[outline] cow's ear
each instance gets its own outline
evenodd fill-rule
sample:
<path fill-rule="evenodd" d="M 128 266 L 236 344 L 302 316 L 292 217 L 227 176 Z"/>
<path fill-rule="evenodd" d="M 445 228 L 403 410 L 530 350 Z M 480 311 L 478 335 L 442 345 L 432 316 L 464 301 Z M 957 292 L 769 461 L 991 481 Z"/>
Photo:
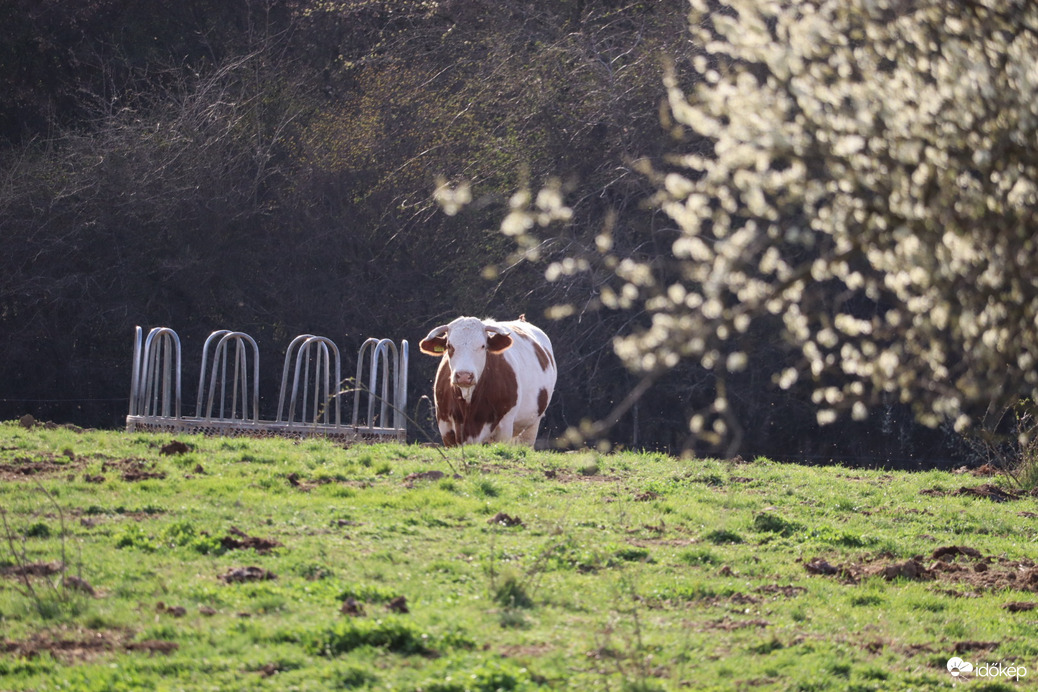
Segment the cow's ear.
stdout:
<path fill-rule="evenodd" d="M 442 356 L 445 352 L 447 348 L 447 343 L 448 325 L 441 325 L 430 331 L 428 335 L 419 344 L 419 348 L 422 353 L 434 356 Z"/>
<path fill-rule="evenodd" d="M 513 343 L 511 336 L 507 333 L 487 332 L 487 347 L 490 353 L 501 353 L 511 347 Z"/>
<path fill-rule="evenodd" d="M 446 352 L 447 340 L 446 335 L 437 337 L 427 338 L 421 341 L 419 345 L 420 351 L 425 354 L 435 356 L 441 356 Z"/>

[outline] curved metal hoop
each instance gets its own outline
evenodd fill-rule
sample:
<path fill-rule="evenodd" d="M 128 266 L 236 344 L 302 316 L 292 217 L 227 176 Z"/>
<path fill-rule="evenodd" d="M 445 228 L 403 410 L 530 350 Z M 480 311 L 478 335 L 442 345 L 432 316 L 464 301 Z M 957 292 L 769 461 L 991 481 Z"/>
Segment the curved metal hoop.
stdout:
<path fill-rule="evenodd" d="M 288 380 L 294 353 L 294 373 L 287 414 L 284 420 L 289 424 L 296 423 L 295 416 L 297 401 L 301 401 L 300 424 L 306 424 L 309 410 L 311 423 L 317 423 L 320 416 L 324 425 L 331 425 L 331 410 L 334 409 L 334 425 L 341 425 L 341 404 L 339 388 L 342 382 L 340 353 L 338 348 L 329 338 L 305 334 L 294 338 L 286 352 L 282 373 L 281 386 L 275 422 L 281 422 L 284 409 Z M 307 395 L 313 372 L 313 390 L 312 399 Z M 302 379 L 302 398 L 299 397 L 300 379 Z M 332 366 L 334 366 L 334 381 L 332 377 Z"/>
<path fill-rule="evenodd" d="M 406 404 L 408 357 L 408 341 L 402 340 L 399 347 L 391 339 L 367 339 L 359 349 L 351 424 L 342 423 L 342 381 L 340 352 L 333 340 L 305 333 L 292 340 L 286 351 L 275 420 L 260 419 L 259 374 L 259 347 L 249 334 L 227 330 L 212 331 L 203 345 L 194 418 L 181 415 L 181 342 L 172 328 L 153 328 L 144 339 L 141 327 L 135 329 L 127 430 L 146 430 L 233 435 L 317 435 L 346 440 L 406 439 Z M 366 407 L 361 407 L 363 394 L 367 394 Z"/>
<path fill-rule="evenodd" d="M 259 354 L 258 345 L 252 337 L 245 333 L 220 330 L 211 334 L 203 347 L 202 366 L 199 383 L 199 408 L 196 412 L 197 417 L 259 422 Z M 202 392 L 206 391 L 204 379 L 208 348 L 214 339 L 217 339 L 214 351 L 204 415 L 200 410 Z M 249 385 L 248 351 L 247 346 L 251 346 L 253 359 L 251 387 L 252 411 L 251 417 L 247 415 L 250 386 Z M 227 391 L 228 379 L 227 368 L 229 359 L 230 343 L 234 346 L 233 365 L 231 371 L 229 412 L 227 408 Z M 214 400 L 219 402 L 218 416 L 213 417 Z M 239 392 L 241 405 L 240 415 L 238 415 Z M 219 382 L 219 399 L 215 396 Z"/>

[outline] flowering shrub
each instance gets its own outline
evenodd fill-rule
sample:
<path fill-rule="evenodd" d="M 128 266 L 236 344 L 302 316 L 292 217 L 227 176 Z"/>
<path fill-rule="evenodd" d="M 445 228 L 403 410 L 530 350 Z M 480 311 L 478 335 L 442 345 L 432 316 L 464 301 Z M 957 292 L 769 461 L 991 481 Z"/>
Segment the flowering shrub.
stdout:
<path fill-rule="evenodd" d="M 692 431 L 707 439 L 722 441 L 731 430 L 725 379 L 748 366 L 762 340 L 785 343 L 792 357 L 772 373 L 779 388 L 808 387 L 820 423 L 834 422 L 843 411 L 862 420 L 876 402 L 910 403 L 920 421 L 932 426 L 948 420 L 961 432 L 1019 401 L 1038 396 L 1038 250 L 1035 243 L 1038 165 L 1038 5 L 1024 0 L 932 0 L 921 3 L 851 0 L 694 2 L 691 19 L 692 42 L 702 50 L 691 62 L 697 77 L 690 92 L 680 88 L 674 68 L 667 76 L 667 124 L 684 142 L 664 163 L 642 168 L 657 184 L 656 203 L 678 226 L 669 257 L 636 257 L 615 253 L 608 232 L 598 237 L 596 248 L 616 278 L 601 294 L 606 307 L 644 310 L 650 317 L 644 328 L 616 338 L 615 350 L 633 370 L 664 373 L 683 360 L 694 359 L 718 377 L 714 404 L 691 418 Z M 578 264 L 550 266 L 549 280 Z"/>

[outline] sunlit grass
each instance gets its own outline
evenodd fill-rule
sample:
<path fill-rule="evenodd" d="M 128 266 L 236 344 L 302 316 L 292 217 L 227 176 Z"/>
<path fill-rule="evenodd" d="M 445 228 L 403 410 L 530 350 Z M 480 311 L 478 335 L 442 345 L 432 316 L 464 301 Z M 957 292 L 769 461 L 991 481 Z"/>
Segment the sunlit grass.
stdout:
<path fill-rule="evenodd" d="M 150 688 L 174 678 L 183 688 L 260 689 L 656 689 L 703 688 L 903 689 L 948 684 L 944 663 L 958 642 L 993 642 L 975 656 L 1020 663 L 1035 657 L 1028 614 L 1006 612 L 1005 602 L 1035 600 L 1032 593 L 932 581 L 811 575 L 804 564 L 817 557 L 841 568 L 928 557 L 937 546 L 968 545 L 994 560 L 1022 560 L 1036 536 L 1033 499 L 1002 503 L 951 494 L 974 479 L 943 473 L 909 473 L 672 458 L 657 454 L 552 453 L 497 445 L 448 451 L 400 444 L 345 448 L 326 442 L 181 437 L 192 449 L 181 456 L 159 453 L 169 436 L 22 428 L 6 423 L 0 426 L 0 505 L 7 514 L 11 541 L 0 550 L 0 619 L 8 649 L 0 658 L 5 690 L 45 689 L 61 682 L 75 689 Z M 7 573 L 18 565 L 55 563 L 64 549 L 68 573 L 80 576 L 96 592 L 59 608 L 46 590 L 61 574 L 37 579 L 35 597 Z M 106 646 L 69 656 L 54 641 L 102 639 Z M 232 547 L 243 536 L 277 541 L 269 550 Z M 41 499 L 46 489 L 66 516 L 65 529 Z M 132 465 L 157 475 L 133 480 L 123 475 Z M 270 578 L 238 582 L 247 569 Z"/>

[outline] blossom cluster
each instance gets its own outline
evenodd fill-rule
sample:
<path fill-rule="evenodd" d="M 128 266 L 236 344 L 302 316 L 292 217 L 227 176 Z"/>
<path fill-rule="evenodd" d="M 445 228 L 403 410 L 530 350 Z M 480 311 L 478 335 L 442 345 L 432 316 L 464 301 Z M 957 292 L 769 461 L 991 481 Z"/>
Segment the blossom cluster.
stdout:
<path fill-rule="evenodd" d="M 798 356 L 773 378 L 781 388 L 809 382 L 820 423 L 835 421 L 843 409 L 862 419 L 878 399 L 909 403 L 924 423 L 951 420 L 961 432 L 988 409 L 1010 406 L 1020 398 L 1038 399 L 1038 232 L 1038 4 L 1014 0 L 898 2 L 875 0 L 730 0 L 718 9 L 713 2 L 692 1 L 692 41 L 704 50 L 693 62 L 695 89 L 683 91 L 673 73 L 665 80 L 671 117 L 685 130 L 689 148 L 651 172 L 658 184 L 657 204 L 682 230 L 673 247 L 673 272 L 659 273 L 654 258 L 621 261 L 621 286 L 605 299 L 618 308 L 640 303 L 652 313 L 651 328 L 617 339 L 616 351 L 634 368 L 650 370 L 692 357 L 724 377 L 754 357 L 748 332 L 764 324 Z M 728 409 L 720 389 L 712 413 Z M 713 432 L 725 433 L 724 416 L 715 416 Z M 708 416 L 692 419 L 693 430 L 702 430 Z"/>
<path fill-rule="evenodd" d="M 844 411 L 860 421 L 877 402 L 910 404 L 921 423 L 951 422 L 959 432 L 991 424 L 1012 409 L 1034 417 L 1038 393 L 1038 5 L 1028 0 L 691 0 L 690 30 L 699 53 L 691 62 L 692 75 L 667 71 L 665 122 L 683 143 L 663 163 L 639 165 L 656 186 L 655 205 L 673 221 L 678 232 L 667 256 L 626 254 L 615 246 L 611 222 L 595 239 L 596 254 L 613 281 L 598 284 L 603 307 L 647 315 L 645 328 L 615 337 L 614 350 L 632 370 L 659 374 L 691 359 L 713 373 L 715 401 L 690 419 L 691 432 L 717 444 L 730 436 L 733 413 L 726 396 L 728 377 L 757 365 L 758 352 L 781 345 L 790 357 L 771 374 L 777 387 L 806 392 L 821 424 L 833 423 Z M 520 248 L 510 260 L 541 258 L 538 229 L 573 218 L 555 182 L 537 194 L 517 192 L 501 228 Z M 553 281 L 592 269 L 592 262 L 572 257 L 550 263 L 545 279 Z M 557 318 L 574 313 L 574 306 L 557 305 L 548 312 Z"/>
<path fill-rule="evenodd" d="M 666 78 L 668 114 L 685 135 L 685 148 L 646 172 L 658 183 L 656 202 L 680 229 L 664 272 L 658 258 L 613 258 L 618 282 L 602 296 L 607 306 L 645 308 L 652 323 L 642 331 L 616 338 L 615 351 L 633 368 L 652 372 L 691 358 L 723 378 L 748 366 L 762 337 L 785 344 L 793 358 L 773 376 L 778 387 L 807 387 L 821 423 L 833 422 L 843 410 L 860 420 L 877 401 L 909 403 L 923 423 L 952 422 L 959 431 L 979 422 L 985 411 L 1008 408 L 1023 398 L 1038 402 L 1038 218 L 1038 4 L 1024 0 L 929 0 L 913 4 L 880 0 L 692 1 L 691 38 L 703 50 L 693 62 L 695 88 L 683 91 L 675 73 Z M 692 431 L 723 437 L 728 406 L 721 385 L 714 406 L 692 420 Z"/>

